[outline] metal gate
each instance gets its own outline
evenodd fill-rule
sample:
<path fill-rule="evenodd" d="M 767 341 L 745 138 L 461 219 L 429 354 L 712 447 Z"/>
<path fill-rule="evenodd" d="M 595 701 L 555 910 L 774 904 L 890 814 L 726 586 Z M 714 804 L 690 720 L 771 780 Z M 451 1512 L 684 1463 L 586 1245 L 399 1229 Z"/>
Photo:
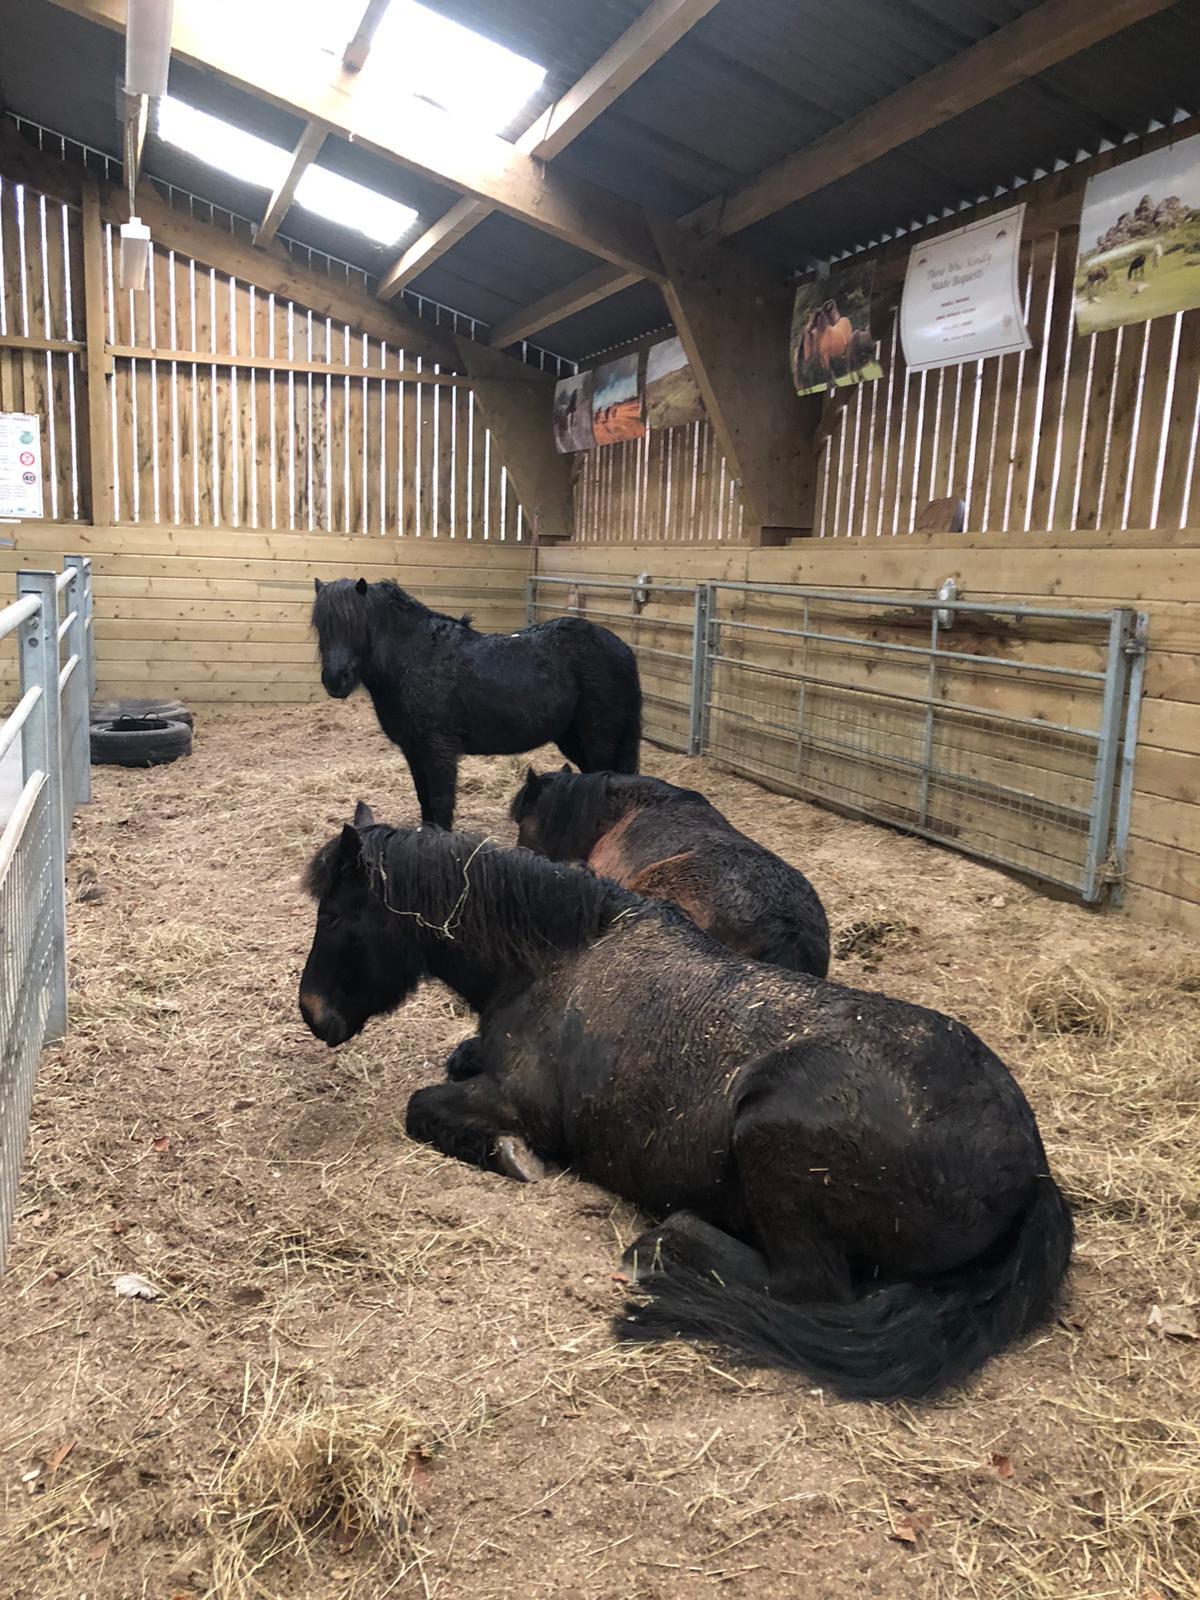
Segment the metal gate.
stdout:
<path fill-rule="evenodd" d="M 645 574 L 635 579 L 534 577 L 530 585 L 530 617 L 573 611 L 610 626 L 634 647 L 648 685 L 645 736 L 669 748 L 708 756 L 774 787 L 894 826 L 1071 890 L 1088 902 L 1119 890 L 1127 830 L 1147 625 L 1145 616 L 1125 607 L 1105 611 L 875 594 L 732 582 L 658 585 Z"/>
<path fill-rule="evenodd" d="M 71 556 L 63 573 L 19 572 L 18 600 L 0 610 L 0 641 L 15 638 L 20 668 L 20 697 L 12 711 L 0 721 L 0 777 L 17 767 L 10 804 L 8 784 L 0 786 L 0 1002 L 0 1272 L 5 1264 L 38 1061 L 44 1043 L 62 1037 L 67 1027 L 65 860 L 75 806 L 90 797 L 90 708 L 94 678 L 90 561 Z"/>

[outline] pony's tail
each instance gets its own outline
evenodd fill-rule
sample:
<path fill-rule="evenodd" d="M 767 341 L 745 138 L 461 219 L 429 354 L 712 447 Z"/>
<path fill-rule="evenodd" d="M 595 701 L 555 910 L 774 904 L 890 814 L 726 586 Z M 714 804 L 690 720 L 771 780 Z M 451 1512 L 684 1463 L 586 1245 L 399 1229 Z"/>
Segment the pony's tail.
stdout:
<path fill-rule="evenodd" d="M 791 1368 L 845 1399 L 885 1401 L 925 1399 L 966 1379 L 993 1355 L 1046 1321 L 1053 1313 L 1070 1258 L 1073 1230 L 1067 1204 L 1054 1182 L 1046 1176 L 1017 1226 L 1001 1259 L 986 1265 L 971 1264 L 935 1280 L 887 1286 L 849 1304 L 793 1305 L 738 1287 L 727 1290 L 715 1277 L 687 1269 L 668 1268 L 645 1283 L 646 1301 L 631 1302 L 616 1327 L 619 1338 L 653 1342 L 681 1336 L 714 1343 L 749 1365 Z"/>

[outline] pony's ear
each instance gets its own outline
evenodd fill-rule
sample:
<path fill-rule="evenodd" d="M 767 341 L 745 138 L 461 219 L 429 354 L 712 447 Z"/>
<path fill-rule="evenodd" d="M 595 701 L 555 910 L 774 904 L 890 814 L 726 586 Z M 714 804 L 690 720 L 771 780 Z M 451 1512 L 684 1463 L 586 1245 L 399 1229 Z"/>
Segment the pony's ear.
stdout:
<path fill-rule="evenodd" d="M 524 793 L 527 798 L 532 799 L 540 792 L 542 780 L 531 766 L 527 766 L 524 789 Z"/>
<path fill-rule="evenodd" d="M 368 585 L 365 578 L 360 577 L 355 584 L 356 592 L 360 595 L 365 595 L 368 589 Z"/>
<path fill-rule="evenodd" d="M 314 591 L 317 595 L 320 593 L 323 587 L 322 579 L 314 578 Z"/>
<path fill-rule="evenodd" d="M 355 830 L 374 825 L 376 820 L 372 810 L 364 801 L 359 800 L 356 805 L 353 821 L 353 826 Z"/>
<path fill-rule="evenodd" d="M 356 865 L 361 857 L 362 842 L 355 826 L 351 824 L 345 824 L 339 841 L 338 854 L 342 864 L 347 866 Z"/>
<path fill-rule="evenodd" d="M 569 763 L 563 763 L 559 770 L 559 775 L 572 775 L 572 769 Z"/>

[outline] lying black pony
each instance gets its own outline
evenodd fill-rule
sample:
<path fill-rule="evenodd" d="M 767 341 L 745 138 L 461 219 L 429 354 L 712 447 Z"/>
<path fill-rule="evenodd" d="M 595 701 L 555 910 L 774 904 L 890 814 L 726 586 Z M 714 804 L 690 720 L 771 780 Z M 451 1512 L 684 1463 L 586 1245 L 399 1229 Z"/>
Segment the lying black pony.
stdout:
<path fill-rule="evenodd" d="M 316 854 L 306 882 L 319 901 L 315 938 L 301 979 L 300 1010 L 315 1035 L 335 1046 L 402 1002 L 426 976 L 445 981 L 481 1015 L 475 1076 L 417 1090 L 407 1108 L 409 1134 L 475 1166 L 495 1168 L 500 1138 L 516 1133 L 536 1152 L 668 1219 L 631 1247 L 646 1294 L 617 1326 L 630 1338 L 688 1336 L 715 1341 L 750 1361 L 789 1366 L 846 1396 L 882 1399 L 933 1395 L 1051 1316 L 1072 1249 L 1070 1212 L 1052 1178 L 1031 1109 L 1005 1067 L 965 1026 L 932 1011 L 733 957 L 675 908 L 643 899 L 604 879 L 465 835 L 379 826 L 362 806 L 354 821 Z"/>
<path fill-rule="evenodd" d="M 825 978 L 829 963 L 829 930 L 825 911 L 813 887 L 800 872 L 736 829 L 702 794 L 650 777 L 606 773 L 576 774 L 565 766 L 560 773 L 539 775 L 530 769 L 511 806 L 511 818 L 519 825 L 518 844 L 557 861 L 584 861 L 594 871 L 644 896 L 675 903 L 733 953 Z"/>
<path fill-rule="evenodd" d="M 331 697 L 346 698 L 361 682 L 371 696 L 382 731 L 401 749 L 409 765 L 423 819 L 449 829 L 453 819 L 459 758 L 464 754 L 517 754 L 551 741 L 581 769 L 637 772 L 640 739 L 641 693 L 635 657 L 627 645 L 607 629 L 577 617 L 553 619 L 512 634 L 480 634 L 467 617 L 455 618 L 430 610 L 392 582 L 342 579 L 324 584 L 317 579 L 312 622 L 319 638 L 322 683 Z"/>

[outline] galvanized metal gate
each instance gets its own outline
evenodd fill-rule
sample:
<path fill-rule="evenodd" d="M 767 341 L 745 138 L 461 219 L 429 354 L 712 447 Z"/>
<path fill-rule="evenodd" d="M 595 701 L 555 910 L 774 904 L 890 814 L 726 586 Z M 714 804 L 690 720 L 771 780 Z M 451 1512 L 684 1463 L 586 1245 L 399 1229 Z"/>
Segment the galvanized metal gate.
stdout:
<path fill-rule="evenodd" d="M 0 641 L 15 636 L 19 659 L 21 696 L 9 716 L 0 719 L 0 765 L 20 741 L 19 779 L 11 803 L 0 808 L 0 1272 L 5 1265 L 38 1062 L 43 1044 L 64 1035 L 67 1022 L 65 860 L 76 805 L 90 797 L 90 710 L 94 681 L 90 561 L 71 556 L 64 572 L 18 573 L 18 600 L 0 611 Z"/>
<path fill-rule="evenodd" d="M 1126 607 L 1103 611 L 959 600 L 956 595 L 910 597 L 731 582 L 658 585 L 645 574 L 633 579 L 534 577 L 529 588 L 530 618 L 573 611 L 611 627 L 636 649 L 646 685 L 645 736 L 671 749 L 706 755 L 769 785 L 889 824 L 1068 889 L 1090 903 L 1119 890 L 1127 832 L 1146 630 L 1146 617 Z"/>

